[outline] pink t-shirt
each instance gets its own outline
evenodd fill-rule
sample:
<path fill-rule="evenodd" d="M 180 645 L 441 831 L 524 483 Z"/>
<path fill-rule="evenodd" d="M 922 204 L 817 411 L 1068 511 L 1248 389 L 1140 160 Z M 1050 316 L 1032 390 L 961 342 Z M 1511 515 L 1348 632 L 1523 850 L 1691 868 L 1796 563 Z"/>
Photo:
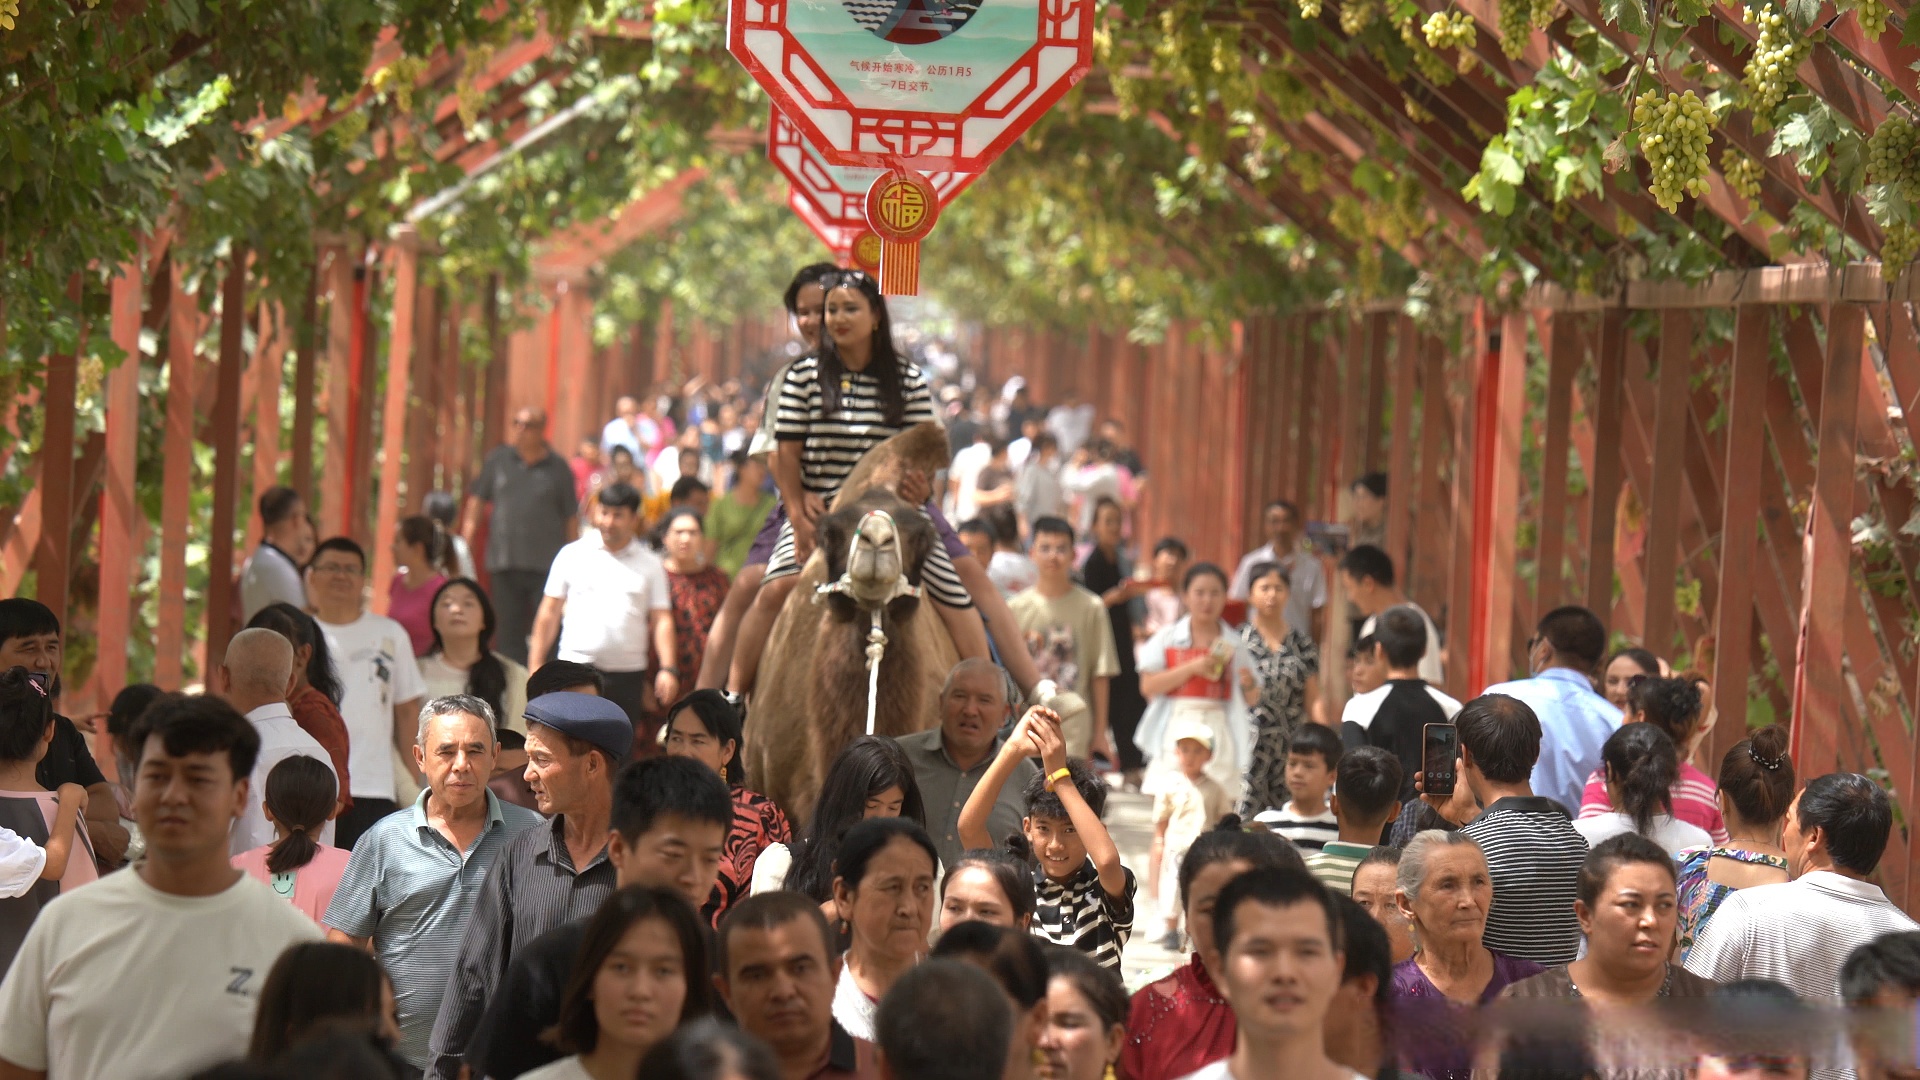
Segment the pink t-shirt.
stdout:
<path fill-rule="evenodd" d="M 60 893 L 64 894 L 82 885 L 98 880 L 99 876 L 92 849 L 82 820 L 76 822 L 77 841 L 72 845 L 65 872 L 59 881 Z M 39 806 L 50 837 L 58 811 L 58 800 L 55 792 L 37 791 L 0 791 L 0 799 L 31 800 Z"/>
<path fill-rule="evenodd" d="M 1730 838 L 1716 800 L 1717 787 L 1714 781 L 1688 762 L 1680 764 L 1678 777 L 1671 791 L 1675 818 L 1696 826 L 1708 832 L 1716 844 L 1727 844 Z M 1600 816 L 1614 811 L 1605 789 L 1603 771 L 1595 770 L 1589 777 L 1583 792 L 1579 818 L 1584 819 Z"/>
<path fill-rule="evenodd" d="M 435 574 L 417 588 L 407 587 L 405 573 L 396 573 L 390 584 L 388 616 L 401 624 L 408 632 L 415 657 L 425 656 L 432 644 L 431 608 L 434 595 L 440 586 L 447 580 L 444 575 Z"/>
<path fill-rule="evenodd" d="M 273 874 L 267 868 L 267 858 L 272 845 L 264 845 L 232 857 L 232 865 L 268 885 L 316 922 L 320 921 L 338 886 L 351 853 L 345 849 L 322 845 L 308 864 L 286 874 Z"/>

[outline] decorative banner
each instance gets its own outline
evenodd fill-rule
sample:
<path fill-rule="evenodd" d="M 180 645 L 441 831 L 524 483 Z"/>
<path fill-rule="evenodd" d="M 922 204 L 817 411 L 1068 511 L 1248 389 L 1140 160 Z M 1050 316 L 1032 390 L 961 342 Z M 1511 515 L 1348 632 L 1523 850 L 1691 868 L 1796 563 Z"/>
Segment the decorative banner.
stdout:
<path fill-rule="evenodd" d="M 868 192 L 865 209 L 868 222 L 881 239 L 880 282 L 883 295 L 915 295 L 918 291 L 919 265 L 919 243 L 932 230 L 940 211 L 940 199 L 931 182 L 919 173 L 904 169 L 889 169 L 877 178 Z"/>
<path fill-rule="evenodd" d="M 728 48 L 781 109 L 834 164 L 878 168 L 907 164 L 923 171 L 981 172 L 1091 69 L 1095 0 L 769 0 L 730 0 Z"/>
<path fill-rule="evenodd" d="M 828 165 L 917 173 L 981 173 L 1091 68 L 1094 0 L 765 0 L 729 0 L 728 48 Z M 903 267 L 895 281 L 917 280 L 917 267 Z M 793 180 L 803 194 L 818 186 L 810 179 Z M 937 216 L 940 200 L 927 199 L 928 216 Z"/>
<path fill-rule="evenodd" d="M 865 204 L 868 192 L 882 170 L 832 165 L 777 108 L 773 108 L 769 120 L 768 157 L 789 181 L 795 197 L 808 201 L 821 221 L 847 229 L 864 230 L 868 227 Z M 972 184 L 978 173 L 933 172 L 927 175 L 943 209 Z"/>

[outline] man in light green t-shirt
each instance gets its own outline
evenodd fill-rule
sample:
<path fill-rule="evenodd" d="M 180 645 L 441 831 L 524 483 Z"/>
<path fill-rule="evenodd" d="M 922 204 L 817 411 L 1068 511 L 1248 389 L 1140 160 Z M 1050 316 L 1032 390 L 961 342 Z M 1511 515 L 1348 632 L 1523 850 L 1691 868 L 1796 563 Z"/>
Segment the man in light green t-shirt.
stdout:
<path fill-rule="evenodd" d="M 1091 712 L 1062 718 L 1069 758 L 1085 758 L 1096 749 L 1115 761 L 1107 731 L 1110 679 L 1121 670 L 1107 610 L 1099 597 L 1071 580 L 1075 538 L 1071 525 L 1058 517 L 1043 517 L 1032 523 L 1032 560 L 1039 574 L 1036 584 L 1008 600 L 1041 676 L 1077 693 L 1091 705 Z"/>
<path fill-rule="evenodd" d="M 742 450 L 733 457 L 734 475 L 732 488 L 723 496 L 712 500 L 703 522 L 709 544 L 713 546 L 712 561 L 731 577 L 738 575 L 750 552 L 754 540 L 775 504 L 775 497 L 764 488 L 767 475 L 765 463 Z"/>

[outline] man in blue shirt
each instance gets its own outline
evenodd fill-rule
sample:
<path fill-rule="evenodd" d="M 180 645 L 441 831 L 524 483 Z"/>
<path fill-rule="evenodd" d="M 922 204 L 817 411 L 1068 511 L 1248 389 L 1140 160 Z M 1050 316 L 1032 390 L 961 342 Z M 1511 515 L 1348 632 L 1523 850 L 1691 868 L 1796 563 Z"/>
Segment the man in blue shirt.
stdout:
<path fill-rule="evenodd" d="M 1532 678 L 1490 685 L 1484 693 L 1510 695 L 1526 703 L 1537 716 L 1542 730 L 1541 752 L 1532 772 L 1531 788 L 1537 795 L 1559 802 L 1571 814 L 1577 814 L 1586 780 L 1600 766 L 1602 744 L 1622 723 L 1622 712 L 1594 690 L 1592 679 L 1606 652 L 1608 640 L 1605 625 L 1592 611 L 1575 605 L 1553 609 L 1542 617 L 1527 649 Z"/>

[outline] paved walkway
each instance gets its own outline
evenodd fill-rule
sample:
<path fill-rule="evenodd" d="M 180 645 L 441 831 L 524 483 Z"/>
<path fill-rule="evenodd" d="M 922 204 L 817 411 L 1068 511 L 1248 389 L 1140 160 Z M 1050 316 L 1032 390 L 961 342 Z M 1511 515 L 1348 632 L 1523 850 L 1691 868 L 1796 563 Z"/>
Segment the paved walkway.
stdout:
<path fill-rule="evenodd" d="M 1110 832 L 1119 848 L 1123 863 L 1133 871 L 1139 883 L 1135 908 L 1134 932 L 1123 953 L 1124 979 L 1129 992 L 1167 974 L 1187 959 L 1158 947 L 1157 940 L 1165 933 L 1165 924 L 1156 899 L 1147 891 L 1148 861 L 1152 837 L 1151 797 L 1116 790 L 1109 793 L 1105 817 Z"/>

